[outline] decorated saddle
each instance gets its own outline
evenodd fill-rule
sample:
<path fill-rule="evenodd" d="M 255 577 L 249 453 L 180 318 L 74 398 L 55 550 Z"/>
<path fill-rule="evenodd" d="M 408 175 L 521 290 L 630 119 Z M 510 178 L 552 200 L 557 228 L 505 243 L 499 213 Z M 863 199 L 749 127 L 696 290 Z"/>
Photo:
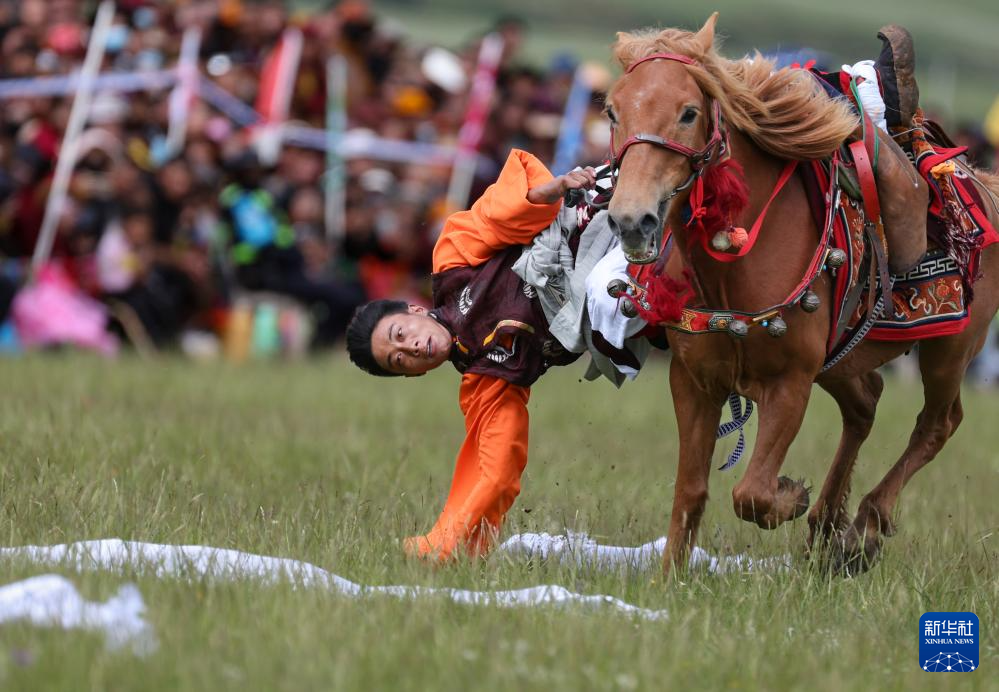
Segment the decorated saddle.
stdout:
<path fill-rule="evenodd" d="M 834 302 L 839 308 L 839 324 L 846 324 L 847 328 L 831 336 L 829 365 L 841 358 L 840 351 L 863 338 L 879 341 L 912 341 L 960 333 L 969 323 L 974 281 L 978 275 L 982 249 L 999 241 L 999 233 L 989 222 L 971 170 L 961 159 L 967 148 L 941 145 L 950 143 L 934 123 L 927 127 L 918 127 L 911 132 L 905 147 L 912 156 L 917 169 L 927 182 L 932 193 L 927 222 L 927 253 L 911 271 L 891 277 L 891 304 L 878 315 L 869 314 L 871 283 L 862 277 L 836 277 Z M 846 210 L 841 228 L 834 229 L 834 246 L 846 249 L 853 267 L 862 262 L 860 226 L 864 223 Z M 850 302 L 850 283 L 858 280 L 864 282 L 862 287 L 853 282 L 853 290 L 859 292 L 859 298 Z M 814 173 L 821 182 L 822 168 L 814 166 Z M 850 234 L 849 242 L 843 234 L 847 227 Z"/>

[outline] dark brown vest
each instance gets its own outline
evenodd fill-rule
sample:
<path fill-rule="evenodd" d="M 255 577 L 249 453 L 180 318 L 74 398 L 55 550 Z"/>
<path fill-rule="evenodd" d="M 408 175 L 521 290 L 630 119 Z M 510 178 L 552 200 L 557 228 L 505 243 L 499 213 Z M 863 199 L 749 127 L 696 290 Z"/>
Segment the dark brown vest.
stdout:
<path fill-rule="evenodd" d="M 549 332 L 548 324 L 534 288 L 520 279 L 510 268 L 521 255 L 522 247 L 516 246 L 499 253 L 478 267 L 459 267 L 432 275 L 432 286 L 434 305 L 431 315 L 446 327 L 456 339 L 449 358 L 459 372 L 491 375 L 521 386 L 531 386 L 550 366 L 570 364 L 581 355 L 568 352 Z"/>

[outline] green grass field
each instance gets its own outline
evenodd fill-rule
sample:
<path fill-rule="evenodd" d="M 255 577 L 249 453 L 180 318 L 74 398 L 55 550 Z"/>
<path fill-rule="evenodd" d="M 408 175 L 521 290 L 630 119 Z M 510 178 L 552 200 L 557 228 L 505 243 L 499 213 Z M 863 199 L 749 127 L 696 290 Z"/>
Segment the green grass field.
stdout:
<path fill-rule="evenodd" d="M 520 563 L 500 556 L 437 570 L 402 557 L 398 539 L 428 528 L 446 492 L 462 430 L 454 372 L 437 372 L 419 381 L 375 381 L 350 368 L 342 357 L 292 365 L 197 366 L 177 360 L 112 362 L 68 354 L 0 361 L 0 545 L 48 544 L 109 537 L 179 544 L 199 543 L 306 560 L 360 583 L 456 586 L 485 590 L 557 583 L 579 592 L 609 594 L 671 614 L 665 622 L 640 621 L 606 611 L 476 608 L 435 600 L 411 602 L 375 597 L 357 601 L 320 591 L 242 582 L 222 583 L 54 570 L 71 577 L 87 598 L 104 600 L 129 579 L 138 582 L 161 647 L 147 659 L 106 651 L 101 636 L 11 624 L 0 628 L 0 689 L 9 690 L 276 690 L 669 689 L 878 690 L 943 689 L 944 681 L 918 669 L 918 617 L 927 610 L 971 610 L 982 623 L 981 669 L 946 681 L 948 687 L 997 689 L 999 605 L 999 456 L 996 392 L 965 392 L 966 423 L 939 459 L 916 478 L 902 500 L 899 535 L 888 542 L 885 558 L 869 575 L 849 580 L 828 577 L 803 562 L 804 519 L 768 533 L 735 519 L 729 494 L 743 467 L 715 475 L 700 544 L 714 553 L 795 554 L 798 563 L 786 574 L 693 575 L 683 583 L 664 584 L 656 571 L 599 573 L 574 567 Z M 530 404 L 534 425 L 526 484 L 504 532 L 585 530 L 604 543 L 636 545 L 665 533 L 676 461 L 676 435 L 663 364 L 658 363 L 620 394 L 604 383 L 579 383 L 580 368 L 556 370 L 536 387 Z M 881 405 L 876 430 L 861 456 L 855 490 L 871 488 L 906 441 L 921 397 L 915 385 L 891 382 Z M 818 485 L 838 438 L 838 418 L 831 400 L 818 390 L 784 471 Z M 0 584 L 53 570 L 10 560 L 0 562 Z"/>

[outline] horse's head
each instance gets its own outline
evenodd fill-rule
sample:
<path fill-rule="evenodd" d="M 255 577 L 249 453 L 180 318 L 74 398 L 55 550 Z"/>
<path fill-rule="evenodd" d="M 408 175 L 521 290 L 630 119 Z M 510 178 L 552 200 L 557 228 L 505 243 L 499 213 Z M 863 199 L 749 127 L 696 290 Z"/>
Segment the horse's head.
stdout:
<path fill-rule="evenodd" d="M 609 209 L 611 229 L 620 237 L 624 252 L 630 263 L 643 264 L 654 261 L 659 256 L 664 226 L 672 200 L 693 183 L 704 167 L 722 155 L 725 144 L 718 105 L 703 92 L 690 70 L 698 69 L 699 58 L 712 50 L 716 12 L 697 33 L 666 30 L 657 35 L 637 36 L 619 33 L 616 54 L 625 71 L 608 95 L 606 109 L 612 128 L 611 144 L 613 165 L 617 178 Z"/>

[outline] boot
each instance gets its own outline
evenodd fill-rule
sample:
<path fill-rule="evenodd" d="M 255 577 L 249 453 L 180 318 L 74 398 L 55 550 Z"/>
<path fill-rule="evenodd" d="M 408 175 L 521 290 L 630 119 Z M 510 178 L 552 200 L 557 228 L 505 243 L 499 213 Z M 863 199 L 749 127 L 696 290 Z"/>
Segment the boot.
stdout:
<path fill-rule="evenodd" d="M 875 175 L 887 245 L 888 267 L 892 274 L 905 273 L 915 266 L 925 255 L 927 242 L 926 224 L 929 201 L 929 191 L 926 183 L 913 166 L 903 150 L 887 133 L 875 127 L 880 140 L 880 153 Z"/>
<path fill-rule="evenodd" d="M 915 54 L 912 36 L 906 29 L 898 25 L 890 24 L 881 28 L 877 35 L 883 44 L 881 53 L 874 64 L 881 82 L 886 109 L 886 118 L 889 129 L 896 128 L 909 128 L 919 103 L 919 92 L 915 77 Z"/>

